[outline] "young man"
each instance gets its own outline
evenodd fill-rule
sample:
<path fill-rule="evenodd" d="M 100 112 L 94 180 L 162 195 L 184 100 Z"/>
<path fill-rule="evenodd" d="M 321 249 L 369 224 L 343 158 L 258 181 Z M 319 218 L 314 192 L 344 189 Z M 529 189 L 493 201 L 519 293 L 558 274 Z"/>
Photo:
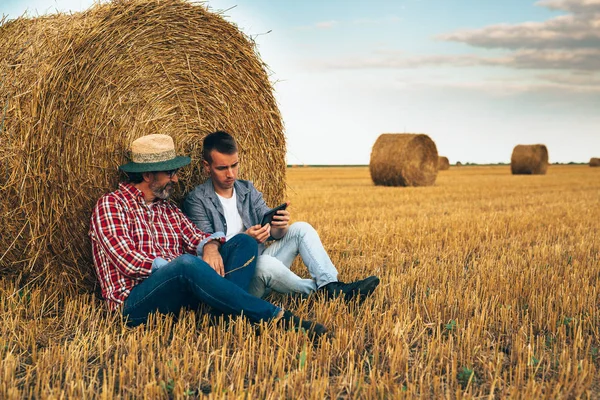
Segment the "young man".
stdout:
<path fill-rule="evenodd" d="M 321 336 L 328 330 L 320 324 L 300 320 L 291 313 L 249 294 L 247 290 L 255 271 L 257 252 L 257 242 L 247 235 L 237 235 L 225 243 L 223 232 L 210 234 L 202 232 L 174 205 L 168 200 L 178 180 L 178 169 L 190 163 L 190 157 L 176 156 L 173 139 L 166 135 L 148 135 L 134 141 L 131 147 L 131 162 L 119 167 L 128 175 L 129 181 L 120 184 L 118 190 L 103 196 L 98 200 L 91 217 L 90 235 L 95 266 L 103 294 L 111 310 L 120 310 L 131 326 L 144 323 L 151 312 L 178 313 L 183 306 L 195 307 L 203 302 L 219 312 L 228 315 L 245 315 L 250 321 L 274 321 L 286 328 L 304 328 L 313 338 Z"/>
<path fill-rule="evenodd" d="M 261 226 L 261 220 L 270 208 L 266 205 L 262 195 L 251 182 L 237 179 L 239 166 L 238 149 L 234 138 L 226 132 L 218 131 L 206 136 L 203 143 L 203 164 L 210 177 L 205 183 L 195 188 L 184 201 L 183 212 L 204 232 L 225 232 L 227 240 L 242 232 L 252 237 L 259 245 L 259 254 L 255 276 L 250 284 L 249 292 L 259 297 L 265 297 L 271 290 L 281 293 L 296 293 L 307 294 L 317 291 L 323 292 L 327 298 L 342 296 L 345 300 L 350 300 L 357 296 L 364 297 L 370 295 L 379 283 L 379 278 L 372 276 L 362 280 L 346 284 L 337 280 L 338 273 L 323 246 L 317 233 L 312 226 L 305 222 L 299 222 L 289 225 L 290 213 L 286 210 L 279 210 L 271 223 Z M 298 253 L 307 267 L 312 279 L 302 279 L 289 269 Z M 271 245 L 265 248 L 265 243 L 269 238 L 276 239 Z"/>

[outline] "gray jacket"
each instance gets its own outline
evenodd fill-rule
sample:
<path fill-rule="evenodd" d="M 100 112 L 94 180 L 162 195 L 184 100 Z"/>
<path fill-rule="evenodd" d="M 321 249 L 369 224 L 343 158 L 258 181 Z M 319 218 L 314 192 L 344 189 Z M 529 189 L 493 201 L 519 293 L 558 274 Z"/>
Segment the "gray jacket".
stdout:
<path fill-rule="evenodd" d="M 208 233 L 223 232 L 227 233 L 227 226 L 222 205 L 218 198 L 213 186 L 211 178 L 197 187 L 189 193 L 183 203 L 183 212 L 203 231 Z M 260 224 L 263 216 L 270 209 L 264 201 L 262 193 L 258 191 L 250 181 L 242 180 L 238 180 L 234 183 L 237 199 L 237 208 L 243 222 L 244 230 L 254 225 Z M 259 255 L 264 249 L 264 245 L 259 245 Z"/>

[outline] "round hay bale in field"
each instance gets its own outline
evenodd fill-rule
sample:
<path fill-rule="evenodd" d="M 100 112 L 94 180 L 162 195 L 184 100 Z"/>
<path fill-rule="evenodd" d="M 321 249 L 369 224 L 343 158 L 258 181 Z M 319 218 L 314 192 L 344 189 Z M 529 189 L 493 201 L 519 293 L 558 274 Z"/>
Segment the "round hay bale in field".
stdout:
<path fill-rule="evenodd" d="M 548 167 L 548 151 L 545 145 L 541 144 L 536 144 L 534 145 L 517 145 L 513 150 L 511 158 L 511 170 L 512 174 L 545 174 Z"/>
<path fill-rule="evenodd" d="M 438 170 L 448 170 L 450 167 L 450 163 L 448 158 L 444 156 L 439 156 L 438 159 Z"/>
<path fill-rule="evenodd" d="M 455 166 L 459 167 L 463 165 L 460 161 L 457 161 L 455 164 Z"/>
<path fill-rule="evenodd" d="M 600 158 L 591 158 L 589 163 L 590 167 L 600 167 Z"/>
<path fill-rule="evenodd" d="M 373 146 L 369 166 L 371 177 L 375 185 L 394 186 L 429 186 L 434 184 L 437 176 L 438 156 L 436 145 L 430 137 L 424 134 L 381 134 Z"/>
<path fill-rule="evenodd" d="M 55 279 L 83 288 L 95 282 L 88 233 L 91 210 L 100 195 L 115 189 L 119 180 L 118 166 L 126 162 L 129 145 L 135 139 L 146 134 L 163 133 L 173 136 L 179 154 L 190 155 L 193 163 L 181 171 L 181 185 L 174 200 L 178 202 L 187 191 L 205 180 L 201 164 L 201 143 L 204 135 L 219 129 L 231 132 L 240 144 L 241 178 L 254 180 L 270 205 L 283 201 L 285 182 L 285 141 L 282 122 L 265 67 L 255 51 L 254 43 L 234 26 L 202 6 L 181 0 L 119 0 L 93 7 L 82 13 L 17 19 L 0 24 L 0 64 L 2 112 L 0 159 L 0 220 L 3 228 L 0 237 L 0 276 L 18 277 L 22 280 Z"/>

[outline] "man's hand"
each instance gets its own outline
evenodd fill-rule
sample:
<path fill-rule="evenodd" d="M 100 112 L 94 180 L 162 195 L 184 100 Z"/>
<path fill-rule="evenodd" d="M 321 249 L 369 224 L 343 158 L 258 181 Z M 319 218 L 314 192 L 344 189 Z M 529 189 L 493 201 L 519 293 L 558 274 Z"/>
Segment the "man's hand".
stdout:
<path fill-rule="evenodd" d="M 202 259 L 207 263 L 221 276 L 225 276 L 224 270 L 224 266 L 222 257 L 219 252 L 219 242 L 212 240 L 205 244 L 203 250 L 203 255 Z"/>
<path fill-rule="evenodd" d="M 265 226 L 258 225 L 250 226 L 245 233 L 252 237 L 259 243 L 263 243 L 269 238 L 270 234 L 271 228 L 270 224 L 266 224 Z"/>
<path fill-rule="evenodd" d="M 286 208 L 285 210 L 278 210 L 275 215 L 274 215 L 272 220 L 271 225 L 273 229 L 283 229 L 288 227 L 290 219 L 290 214 L 289 212 Z M 290 203 L 288 202 L 287 201 L 288 208 Z"/>
<path fill-rule="evenodd" d="M 277 240 L 283 238 L 286 234 L 289 226 L 290 216 L 290 212 L 286 209 L 284 210 L 278 210 L 276 214 L 274 215 L 271 223 L 272 227 L 271 236 Z M 288 200 L 287 204 L 289 209 L 290 202 Z"/>

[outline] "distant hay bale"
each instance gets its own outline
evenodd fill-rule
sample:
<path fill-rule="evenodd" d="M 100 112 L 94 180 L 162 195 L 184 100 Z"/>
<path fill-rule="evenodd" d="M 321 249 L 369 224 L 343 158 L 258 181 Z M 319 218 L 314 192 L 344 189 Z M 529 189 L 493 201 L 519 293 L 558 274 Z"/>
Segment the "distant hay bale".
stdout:
<path fill-rule="evenodd" d="M 591 158 L 589 163 L 590 167 L 600 167 L 600 158 Z"/>
<path fill-rule="evenodd" d="M 243 178 L 254 180 L 271 206 L 282 202 L 285 185 L 285 141 L 281 118 L 264 65 L 255 51 L 254 43 L 234 26 L 202 6 L 181 0 L 119 0 L 94 7 L 82 13 L 5 21 L 0 26 L 0 66 L 2 118 L 0 156 L 0 223 L 0 275 L 22 279 L 55 279 L 84 289 L 94 282 L 90 244 L 87 234 L 92 207 L 103 193 L 116 189 L 119 178 L 117 167 L 125 161 L 131 140 L 150 133 L 166 133 L 174 138 L 178 153 L 191 156 L 192 164 L 182 170 L 180 190 L 175 200 L 205 179 L 201 165 L 201 141 L 206 134 L 219 129 L 230 131 L 239 142 Z"/>
<path fill-rule="evenodd" d="M 432 139 L 424 134 L 382 134 L 377 139 L 372 149 L 369 168 L 372 179 L 375 185 L 392 186 L 429 186 L 434 184 L 437 176 L 438 155 L 436 146 Z"/>
<path fill-rule="evenodd" d="M 448 170 L 450 167 L 450 163 L 448 158 L 444 156 L 439 156 L 438 159 L 438 170 Z"/>
<path fill-rule="evenodd" d="M 512 174 L 545 174 L 548 167 L 548 151 L 545 145 L 541 144 L 536 144 L 534 145 L 517 145 L 513 150 L 511 158 L 511 170 Z"/>
<path fill-rule="evenodd" d="M 455 166 L 462 166 L 463 164 L 459 161 L 458 160 L 455 164 Z"/>

